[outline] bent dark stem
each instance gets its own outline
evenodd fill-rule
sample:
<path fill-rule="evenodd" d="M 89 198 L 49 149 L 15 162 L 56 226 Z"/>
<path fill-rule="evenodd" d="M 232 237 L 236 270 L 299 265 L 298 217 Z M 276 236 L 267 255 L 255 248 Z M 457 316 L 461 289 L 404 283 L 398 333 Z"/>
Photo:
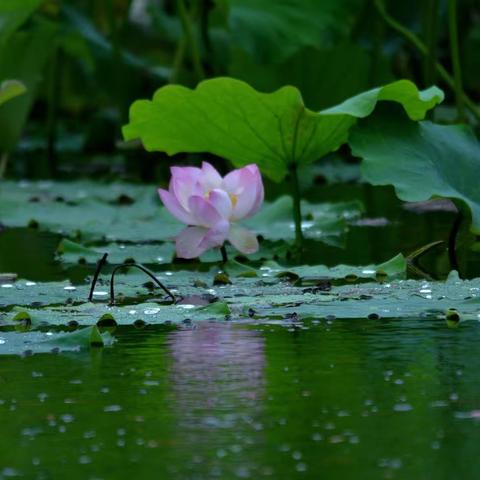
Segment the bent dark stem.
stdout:
<path fill-rule="evenodd" d="M 445 243 L 444 241 L 435 241 L 421 247 L 408 255 L 406 259 L 407 261 L 407 269 L 420 277 L 424 278 L 431 281 L 435 279 L 419 265 L 419 261 L 421 257 L 435 248 Z"/>
<path fill-rule="evenodd" d="M 456 217 L 451 229 L 449 236 L 448 245 L 448 252 L 451 269 L 457 271 L 460 275 L 458 261 L 456 254 L 456 244 L 458 233 L 460 229 L 463 219 L 463 215 L 460 211 Z"/>
<path fill-rule="evenodd" d="M 97 282 L 98 281 L 98 277 L 103 267 L 106 263 L 108 255 L 108 253 L 105 253 L 101 259 L 97 262 L 97 265 L 95 273 L 92 281 L 90 290 L 88 298 L 88 301 L 91 302 L 93 297 L 93 293 Z"/>
<path fill-rule="evenodd" d="M 110 287 L 110 305 L 114 305 L 115 303 L 114 282 L 117 271 L 123 268 L 129 268 L 133 267 L 137 268 L 143 272 L 151 278 L 171 299 L 173 304 L 176 300 L 174 294 L 157 279 L 153 273 L 143 266 L 138 264 L 123 264 L 115 267 L 112 272 L 111 276 Z"/>
<path fill-rule="evenodd" d="M 225 245 L 222 245 L 220 248 L 221 253 L 222 257 L 222 263 L 225 264 L 228 262 L 228 256 Z"/>

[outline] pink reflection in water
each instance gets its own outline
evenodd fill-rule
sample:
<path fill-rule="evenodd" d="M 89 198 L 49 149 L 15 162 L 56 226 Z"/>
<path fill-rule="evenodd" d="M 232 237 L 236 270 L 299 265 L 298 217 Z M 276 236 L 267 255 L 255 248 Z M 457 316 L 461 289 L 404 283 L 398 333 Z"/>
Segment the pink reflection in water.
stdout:
<path fill-rule="evenodd" d="M 244 404 L 262 398 L 264 394 L 264 372 L 265 362 L 263 337 L 257 332 L 232 325 L 216 324 L 201 324 L 196 329 L 177 332 L 170 337 L 171 352 L 174 362 L 171 369 L 172 381 L 177 394 L 187 403 L 210 408 L 226 404 L 230 405 L 234 403 Z"/>
<path fill-rule="evenodd" d="M 234 478 L 256 472 L 260 468 L 256 446 L 265 442 L 262 420 L 265 414 L 264 409 L 265 387 L 264 371 L 265 365 L 264 340 L 260 333 L 233 325 L 216 323 L 199 325 L 197 329 L 172 333 L 169 338 L 172 362 L 170 369 L 170 398 L 169 404 L 176 415 L 175 424 L 175 446 L 183 467 L 190 472 L 205 473 L 194 478 Z"/>

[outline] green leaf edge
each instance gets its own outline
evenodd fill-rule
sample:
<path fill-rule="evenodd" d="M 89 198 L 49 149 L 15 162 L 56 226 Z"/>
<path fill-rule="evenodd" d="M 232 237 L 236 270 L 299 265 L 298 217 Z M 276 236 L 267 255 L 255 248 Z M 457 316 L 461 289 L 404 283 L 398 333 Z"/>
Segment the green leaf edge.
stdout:
<path fill-rule="evenodd" d="M 12 99 L 20 95 L 24 94 L 27 90 L 26 86 L 22 82 L 15 80 L 6 80 L 0 84 L 0 106 Z"/>

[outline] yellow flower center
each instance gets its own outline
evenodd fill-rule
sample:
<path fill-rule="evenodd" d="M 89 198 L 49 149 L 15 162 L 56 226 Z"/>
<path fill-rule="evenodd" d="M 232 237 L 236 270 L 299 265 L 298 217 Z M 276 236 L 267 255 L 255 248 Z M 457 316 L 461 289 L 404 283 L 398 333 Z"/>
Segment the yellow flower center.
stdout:
<path fill-rule="evenodd" d="M 232 208 L 236 208 L 235 207 L 238 201 L 238 196 L 234 194 L 229 194 L 230 200 L 231 200 Z M 208 200 L 210 196 L 211 192 L 212 191 L 208 191 L 204 193 L 204 198 Z"/>
<path fill-rule="evenodd" d="M 231 194 L 229 194 L 233 209 L 235 207 L 238 201 L 238 199 L 237 195 Z"/>

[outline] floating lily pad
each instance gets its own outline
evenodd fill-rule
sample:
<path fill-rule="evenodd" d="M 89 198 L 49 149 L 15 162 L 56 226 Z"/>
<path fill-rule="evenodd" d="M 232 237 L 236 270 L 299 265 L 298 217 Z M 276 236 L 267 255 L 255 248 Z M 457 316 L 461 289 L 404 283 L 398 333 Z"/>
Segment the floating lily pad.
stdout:
<path fill-rule="evenodd" d="M 118 283 L 119 291 L 137 295 L 141 303 L 115 306 L 108 306 L 107 298 L 97 299 L 92 303 L 82 303 L 70 305 L 52 305 L 35 308 L 20 306 L 24 296 L 18 295 L 19 304 L 9 311 L 0 312 L 0 320 L 8 324 L 25 318 L 35 326 L 52 324 L 65 325 L 74 322 L 80 325 L 94 325 L 106 316 L 119 324 L 131 324 L 137 322 L 159 324 L 176 324 L 186 321 L 225 320 L 227 316 L 233 320 L 247 320 L 251 317 L 266 321 L 271 318 L 288 318 L 295 316 L 306 318 L 360 318 L 369 316 L 387 318 L 424 317 L 443 318 L 446 311 L 453 308 L 457 310 L 462 319 L 480 319 L 480 279 L 462 281 L 452 275 L 447 282 L 430 282 L 414 280 L 389 280 L 387 276 L 379 283 L 346 284 L 342 286 L 329 285 L 327 291 L 323 288 L 295 286 L 276 277 L 276 270 L 266 267 L 259 271 L 260 277 L 230 277 L 230 283 L 215 286 L 204 284 L 192 285 L 193 276 L 191 272 L 184 272 L 177 280 L 177 287 L 186 292 L 183 301 L 176 305 L 166 305 L 152 299 L 142 301 L 139 295 L 141 287 Z M 385 269 L 394 272 L 402 262 L 402 257 L 397 257 L 383 265 Z M 212 303 L 198 302 L 194 299 L 199 297 L 208 298 L 219 297 Z M 137 274 L 131 274 L 129 280 L 138 280 Z M 212 279 L 213 271 L 203 278 Z M 346 267 L 342 274 L 353 269 Z"/>
<path fill-rule="evenodd" d="M 107 186 L 99 184 L 83 182 L 77 183 L 21 183 L 5 182 L 0 192 L 0 202 L 2 206 L 0 214 L 2 223 L 8 226 L 24 227 L 30 225 L 38 228 L 88 241 L 117 241 L 138 242 L 159 241 L 173 238 L 183 227 L 160 204 L 154 187 L 134 188 L 127 185 L 117 185 Z M 105 189 L 109 194 L 100 192 Z"/>
<path fill-rule="evenodd" d="M 383 284 L 362 284 L 351 286 L 332 287 L 330 291 L 313 292 L 311 288 L 285 287 L 283 293 L 258 286 L 254 295 L 245 291 L 243 295 L 224 297 L 222 302 L 213 303 L 205 307 L 192 304 L 174 305 L 162 305 L 155 303 L 111 307 L 100 303 L 87 303 L 75 306 L 35 308 L 15 307 L 11 312 L 2 314 L 3 321 L 8 324 L 27 319 L 33 326 L 52 325 L 66 325 L 72 322 L 81 325 L 94 325 L 107 318 L 120 325 L 133 324 L 137 322 L 155 324 L 179 324 L 183 322 L 215 320 L 220 321 L 230 320 L 239 321 L 249 320 L 252 316 L 258 321 L 267 321 L 271 319 L 308 318 L 318 319 L 327 318 L 424 318 L 434 318 L 443 319 L 449 309 L 456 308 L 462 320 L 480 319 L 480 281 L 457 281 L 452 283 L 409 281 L 402 280 Z"/>
<path fill-rule="evenodd" d="M 185 270 L 156 272 L 156 277 L 176 295 L 180 297 L 187 297 L 191 295 L 219 295 L 221 290 L 223 296 L 233 296 L 243 294 L 250 288 L 254 288 L 259 279 L 251 276 L 257 271 L 232 261 L 227 264 L 227 270 L 233 283 L 229 286 L 219 287 L 213 284 L 215 276 L 222 268 L 216 267 L 206 272 L 192 271 Z M 91 285 L 87 283 L 73 286 L 69 281 L 55 282 L 32 282 L 24 280 L 0 284 L 0 308 L 6 309 L 16 305 L 37 306 L 82 304 L 87 301 Z M 115 297 L 132 299 L 138 302 L 154 298 L 159 302 L 166 296 L 147 276 L 137 270 L 132 269 L 115 276 Z M 100 275 L 93 294 L 94 303 L 107 304 L 110 299 L 110 275 Z M 278 291 L 278 280 L 268 273 L 262 280 L 262 285 L 268 277 L 275 285 L 271 287 Z"/>
<path fill-rule="evenodd" d="M 0 355 L 27 355 L 43 353 L 77 352 L 90 347 L 100 347 L 112 345 L 114 340 L 112 336 L 108 333 L 100 333 L 96 326 L 91 326 L 72 332 L 40 332 L 36 331 L 28 332 L 4 332 L 0 331 Z"/>
<path fill-rule="evenodd" d="M 34 328 L 49 325 L 68 325 L 74 323 L 81 326 L 96 325 L 107 320 L 111 323 L 119 325 L 130 325 L 138 323 L 159 325 L 164 324 L 177 324 L 194 321 L 200 321 L 227 320 L 231 312 L 230 308 L 225 302 L 218 302 L 203 306 L 199 306 L 187 303 L 167 306 L 154 303 L 147 303 L 125 306 L 110 306 L 98 303 L 85 303 L 80 305 L 68 307 L 49 307 L 33 309 L 33 308 L 16 307 L 2 318 L 6 324 L 14 324 L 19 321 L 27 321 Z"/>
<path fill-rule="evenodd" d="M 172 246 L 160 245 L 161 241 L 171 240 L 185 227 L 162 207 L 154 186 L 140 188 L 130 184 L 113 184 L 109 186 L 91 182 L 4 182 L 0 191 L 0 221 L 8 227 L 22 227 L 31 226 L 67 236 L 84 246 L 93 242 L 107 242 L 106 248 L 96 246 L 88 249 L 68 243 L 64 244 L 64 260 L 77 261 L 82 257 L 88 262 L 93 262 L 105 252 L 111 252 L 111 261 L 118 264 L 131 257 L 141 263 L 160 263 L 157 258 L 171 259 Z M 347 229 L 346 220 L 360 217 L 363 210 L 361 202 L 348 202 L 313 204 L 304 201 L 304 228 L 306 237 L 337 245 L 341 244 L 341 237 Z M 244 223 L 258 234 L 269 240 L 293 240 L 295 235 L 291 215 L 291 198 L 284 196 L 271 203 L 265 202 L 260 212 Z M 135 245 L 133 244 L 155 242 L 156 245 Z M 112 242 L 123 243 L 124 248 Z"/>
<path fill-rule="evenodd" d="M 444 319 L 446 312 L 453 308 L 457 310 L 462 320 L 480 320 L 480 280 L 443 282 L 428 282 L 412 280 L 401 280 L 382 284 L 365 283 L 353 286 L 332 287 L 331 291 L 312 293 L 312 288 L 304 289 L 304 294 L 290 294 L 282 296 L 274 295 L 261 295 L 240 297 L 236 301 L 236 310 L 241 309 L 242 304 L 244 316 L 250 307 L 255 310 L 256 317 L 261 321 L 270 318 L 289 318 L 293 317 L 318 319 L 327 318 L 407 318 L 431 318 Z"/>
<path fill-rule="evenodd" d="M 108 262 L 113 264 L 124 263 L 125 261 L 132 260 L 138 263 L 163 264 L 170 263 L 173 258 L 175 250 L 174 244 L 169 242 L 158 244 L 128 244 L 110 243 L 103 246 L 93 247 L 86 247 L 80 244 L 64 238 L 59 245 L 57 252 L 62 261 L 66 263 L 95 263 L 102 257 L 104 253 L 108 253 Z"/>
<path fill-rule="evenodd" d="M 381 265 L 357 266 L 341 266 L 330 268 L 323 266 L 310 266 L 284 267 L 274 262 L 266 262 L 258 269 L 232 260 L 225 265 L 217 264 L 206 271 L 184 270 L 167 270 L 155 273 L 156 277 L 177 296 L 203 295 L 216 296 L 227 299 L 248 295 L 250 291 L 260 290 L 266 295 L 281 295 L 295 292 L 295 288 L 283 283 L 279 277 L 283 273 L 288 272 L 299 277 L 342 279 L 348 276 L 352 276 L 351 282 L 360 279 L 371 279 L 391 280 L 405 275 L 405 258 L 399 255 Z M 15 305 L 34 306 L 63 305 L 80 304 L 87 301 L 90 290 L 90 283 L 72 285 L 69 281 L 55 282 L 33 282 L 24 280 L 0 284 L 0 308 L 7 309 Z M 115 297 L 148 301 L 153 298 L 160 301 L 164 298 L 164 292 L 155 287 L 148 276 L 132 268 L 125 267 L 125 270 L 118 273 L 115 278 Z M 110 275 L 101 274 L 92 297 L 96 303 L 107 304 L 110 299 Z M 215 276 L 223 270 L 227 272 L 229 281 L 220 286 L 215 283 Z"/>
<path fill-rule="evenodd" d="M 407 263 L 405 258 L 401 253 L 386 262 L 378 265 L 358 266 L 338 265 L 334 267 L 327 267 L 323 265 L 310 265 L 289 267 L 287 270 L 274 262 L 266 262 L 264 266 L 269 268 L 271 273 L 276 273 L 277 276 L 284 276 L 290 274 L 303 278 L 309 278 L 313 279 L 318 278 L 343 279 L 354 281 L 358 279 L 379 279 L 383 280 L 387 277 L 390 281 L 395 278 L 402 278 L 406 277 Z"/>

